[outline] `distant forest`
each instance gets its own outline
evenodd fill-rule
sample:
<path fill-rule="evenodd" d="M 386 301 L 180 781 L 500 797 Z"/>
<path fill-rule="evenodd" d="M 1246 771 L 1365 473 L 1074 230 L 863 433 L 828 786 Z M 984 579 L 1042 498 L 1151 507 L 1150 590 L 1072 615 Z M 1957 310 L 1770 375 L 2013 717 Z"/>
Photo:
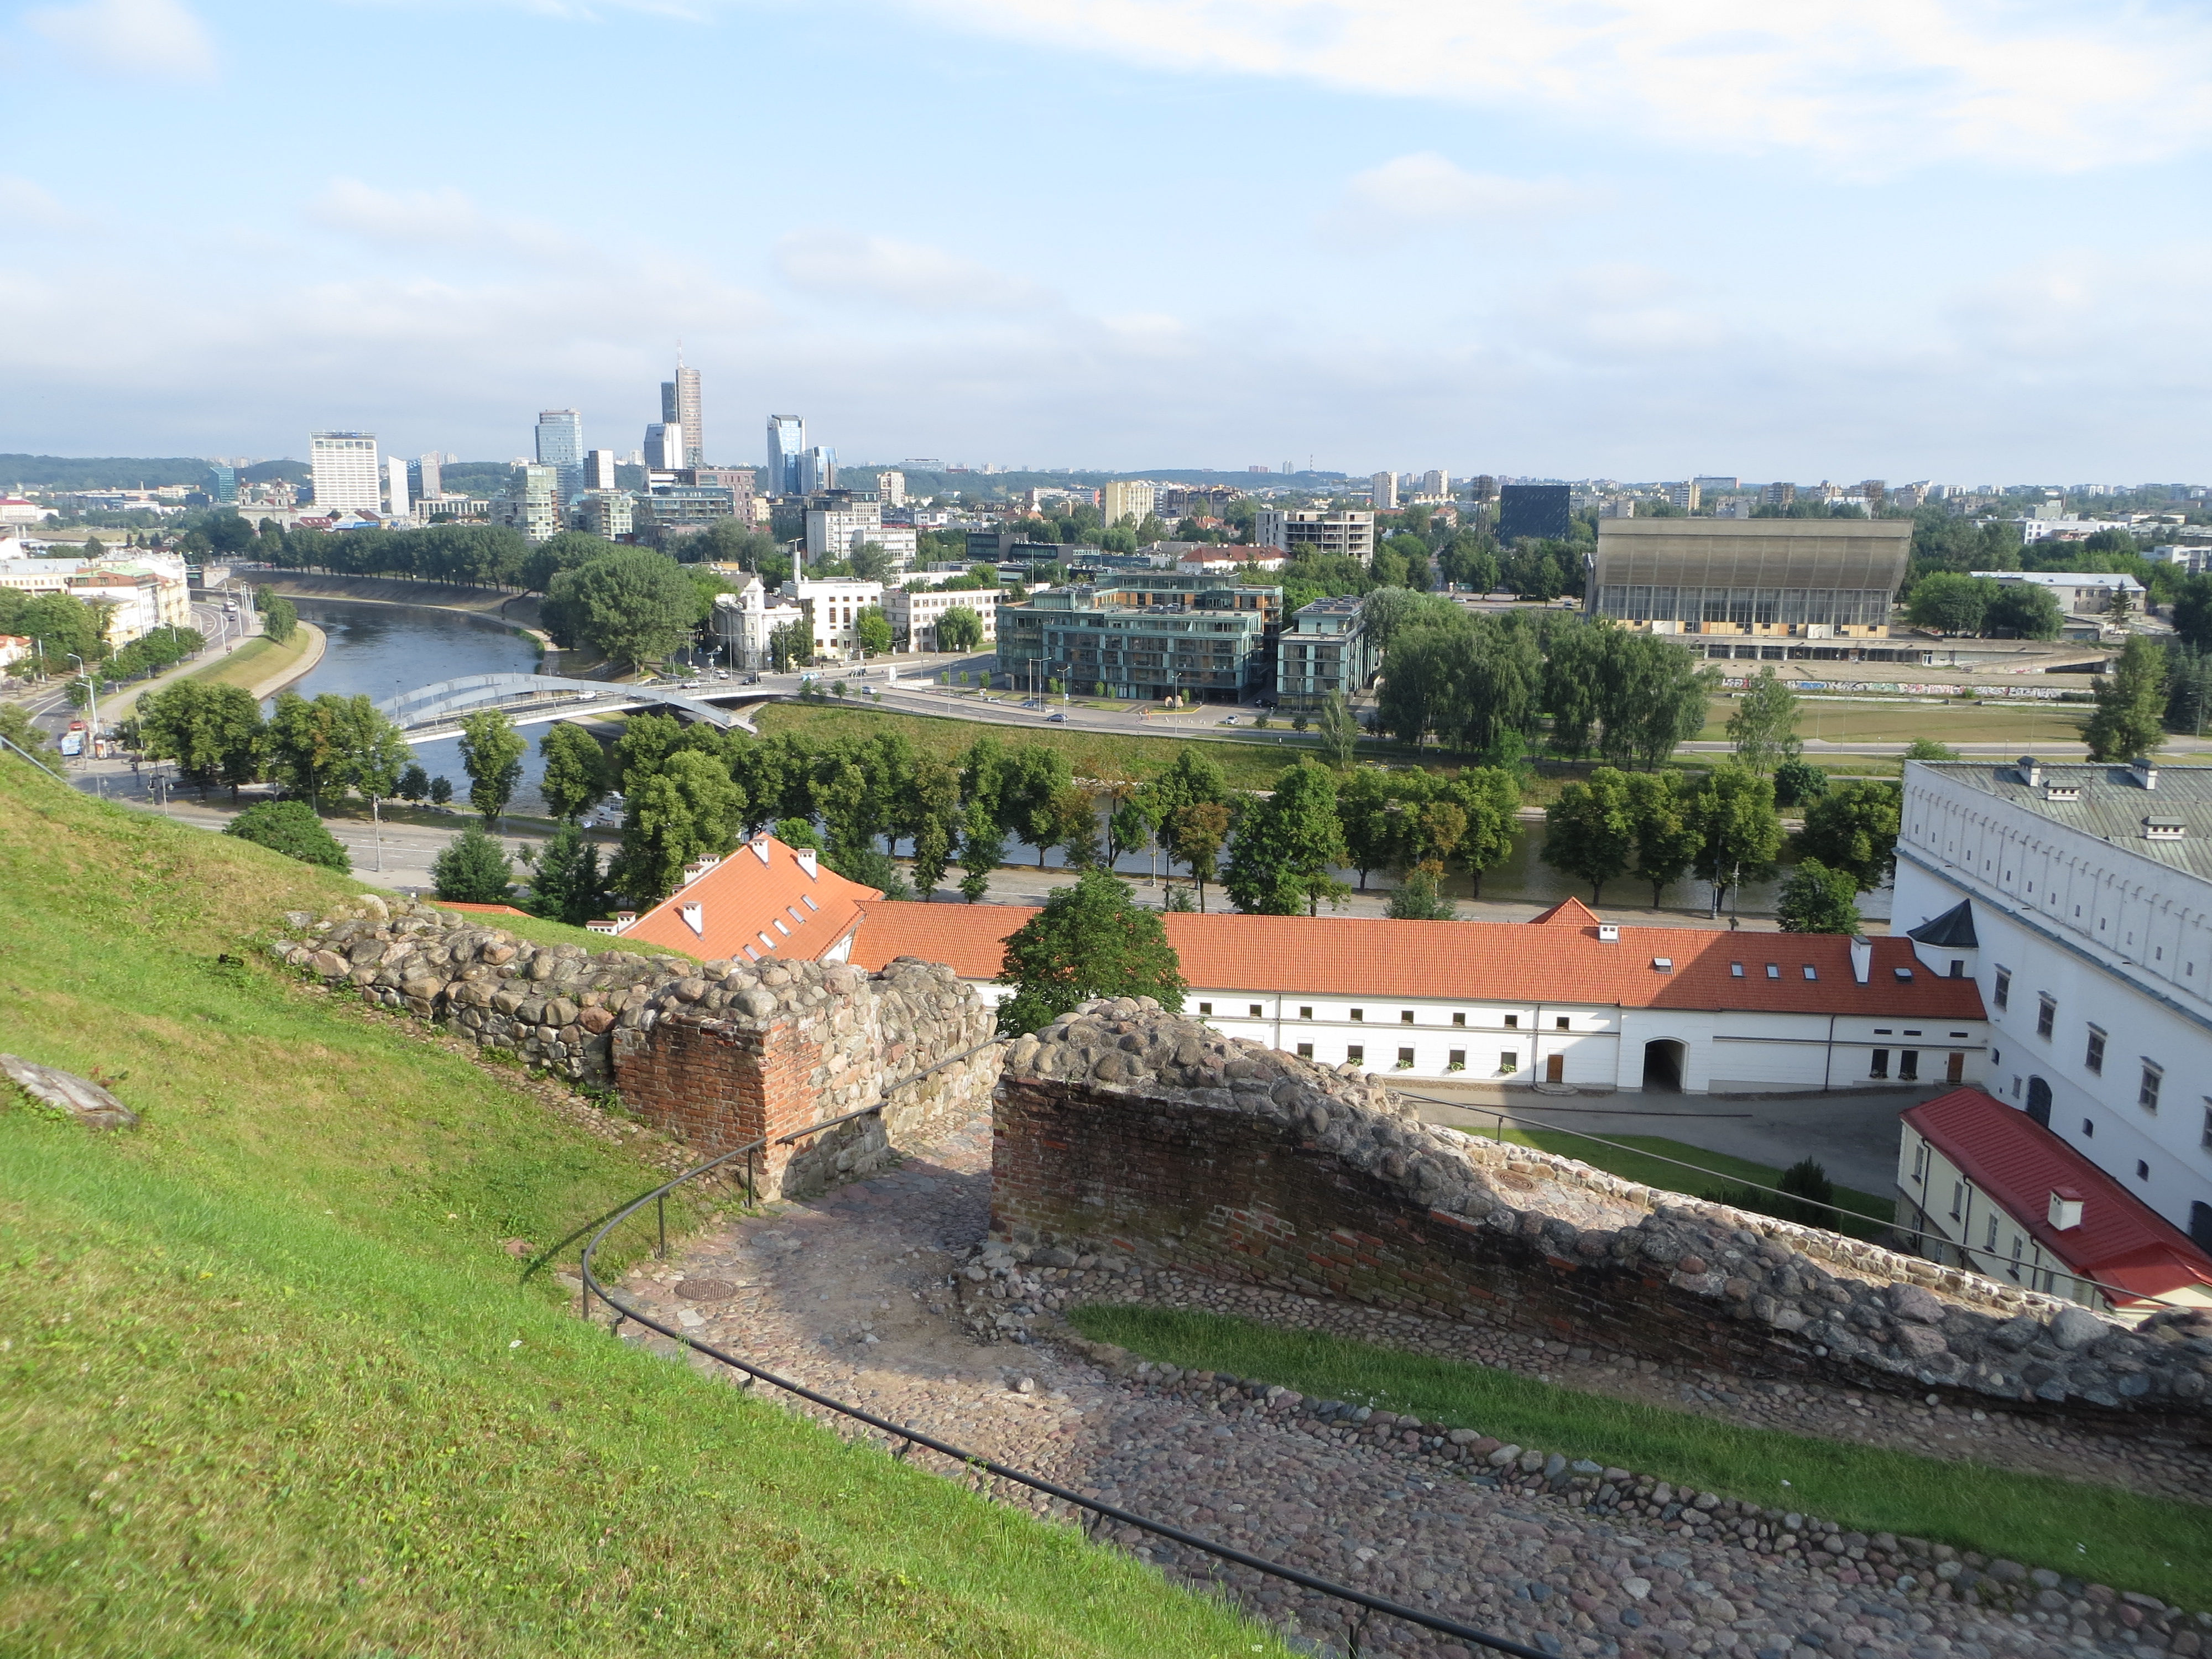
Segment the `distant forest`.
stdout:
<path fill-rule="evenodd" d="M 58 490 L 155 488 L 174 484 L 199 485 L 204 478 L 209 463 L 201 458 L 76 458 L 22 454 L 0 454 L 0 478 L 9 488 Z M 241 471 L 243 481 L 264 482 L 279 478 L 295 483 L 307 479 L 310 471 L 304 464 L 289 459 L 264 461 Z"/>

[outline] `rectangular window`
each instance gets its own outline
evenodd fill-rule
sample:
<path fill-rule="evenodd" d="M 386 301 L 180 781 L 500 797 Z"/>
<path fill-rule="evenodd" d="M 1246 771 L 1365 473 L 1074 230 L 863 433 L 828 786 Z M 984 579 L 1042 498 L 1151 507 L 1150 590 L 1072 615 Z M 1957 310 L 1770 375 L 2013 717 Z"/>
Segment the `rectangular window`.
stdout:
<path fill-rule="evenodd" d="M 1919 1051 L 1912 1049 L 1899 1050 L 1898 1076 L 1900 1081 L 1917 1081 Z"/>
<path fill-rule="evenodd" d="M 1876 1079 L 1886 1079 L 1888 1075 L 1890 1050 L 1884 1048 L 1875 1048 L 1871 1051 L 1869 1077 Z"/>
<path fill-rule="evenodd" d="M 1203 1001 L 1199 1004 L 1198 1012 L 1201 1017 L 1212 1016 L 1213 1010 L 1213 1005 L 1209 1001 Z"/>
<path fill-rule="evenodd" d="M 2212 1150 L 2212 1097 L 2207 1097 L 2205 1103 L 2205 1115 L 2200 1145 L 2203 1149 Z"/>
<path fill-rule="evenodd" d="M 1414 1064 L 1414 1051 L 1413 1048 L 1402 1047 L 1397 1050 L 1397 1067 L 1401 1069 L 1411 1068 Z"/>
<path fill-rule="evenodd" d="M 1802 974 L 1805 980 L 1811 981 L 1817 980 L 1817 971 L 1814 964 L 1802 964 Z"/>
<path fill-rule="evenodd" d="M 1310 1060 L 1313 1058 L 1314 1046 L 1310 1042 L 1297 1044 L 1296 1051 L 1297 1057 Z"/>
<path fill-rule="evenodd" d="M 2048 1039 L 2053 1035 L 2057 1004 L 2055 1000 L 2047 994 L 2039 995 L 2036 1032 L 2039 1037 Z"/>
<path fill-rule="evenodd" d="M 1993 1209 L 1987 1218 L 1984 1249 L 1993 1252 L 1996 1247 L 1999 1225 L 1998 1216 Z"/>
<path fill-rule="evenodd" d="M 2154 1114 L 2157 1112 L 2162 1081 L 2162 1067 L 2147 1061 L 2143 1065 L 2139 1089 L 2138 1103 L 2142 1109 Z"/>
<path fill-rule="evenodd" d="M 1781 976 L 1781 970 L 1778 963 L 1770 963 L 1765 965 L 1765 975 L 1770 980 L 1778 980 Z"/>
<path fill-rule="evenodd" d="M 1353 1008 L 1349 1011 L 1349 1015 L 1352 1021 L 1364 1023 L 1364 1008 Z"/>
<path fill-rule="evenodd" d="M 1346 1061 L 1356 1065 L 1364 1063 L 1364 1045 L 1349 1045 L 1346 1051 Z"/>
<path fill-rule="evenodd" d="M 1929 1148 L 1924 1141 L 1915 1146 L 1912 1174 L 1916 1182 L 1924 1184 L 1926 1177 Z"/>
<path fill-rule="evenodd" d="M 1745 977 L 1744 966 L 1741 962 L 1731 962 L 1729 965 L 1729 970 L 1731 977 L 1740 979 Z"/>
<path fill-rule="evenodd" d="M 1996 971 L 1993 995 L 1995 1006 L 2001 1012 L 2008 1007 L 2009 989 L 2011 980 L 2011 975 L 2008 969 L 2000 967 Z"/>
<path fill-rule="evenodd" d="M 1454 1026 L 1463 1028 L 1467 1023 L 1467 1015 L 1462 1012 L 1456 1012 L 1453 1014 L 1451 1022 Z"/>
<path fill-rule="evenodd" d="M 1555 1029 L 1561 1030 L 1570 1030 L 1570 1020 L 1568 1017 L 1562 1016 L 1555 1018 Z"/>
<path fill-rule="evenodd" d="M 1516 1029 L 1518 1023 L 1518 1015 L 1509 1013 L 1504 1017 L 1504 1026 L 1508 1029 Z"/>
<path fill-rule="evenodd" d="M 1448 1069 L 1453 1071 L 1464 1070 L 1466 1064 L 1466 1051 L 1462 1049 L 1453 1049 L 1449 1052 Z"/>
<path fill-rule="evenodd" d="M 1504 1051 L 1500 1054 L 1498 1070 L 1501 1074 L 1512 1074 L 1517 1071 L 1517 1053 L 1514 1051 Z M 2212 1144 L 2212 1127 L 2208 1127 L 2208 1144 Z M 2208 1120 L 2212 1121 L 2212 1112 L 2208 1112 Z"/>
<path fill-rule="evenodd" d="M 1966 1191 L 1964 1184 L 1954 1181 L 1949 1212 L 1951 1218 L 1954 1219 L 1961 1218 Z"/>
<path fill-rule="evenodd" d="M 1312 1006 L 1301 1006 L 1299 1009 L 1298 1017 L 1301 1020 L 1311 1020 L 1314 1017 L 1314 1011 Z"/>
<path fill-rule="evenodd" d="M 1401 1010 L 1401 1024 L 1409 1025 L 1414 1024 L 1414 1012 L 1411 1010 Z"/>
<path fill-rule="evenodd" d="M 1263 1018 L 1263 1005 L 1260 1004 L 1248 1004 L 1249 1017 L 1256 1019 Z"/>
<path fill-rule="evenodd" d="M 2101 1075 L 2106 1043 L 2106 1033 L 2101 1029 L 2091 1024 L 2087 1029 L 2087 1039 L 2085 1052 L 2085 1066 L 2094 1074 Z"/>

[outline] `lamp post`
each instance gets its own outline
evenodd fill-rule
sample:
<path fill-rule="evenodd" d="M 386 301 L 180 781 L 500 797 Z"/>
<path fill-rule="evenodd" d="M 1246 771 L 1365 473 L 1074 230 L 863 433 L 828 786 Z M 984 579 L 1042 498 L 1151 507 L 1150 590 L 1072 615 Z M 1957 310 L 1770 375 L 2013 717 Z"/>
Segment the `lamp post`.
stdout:
<path fill-rule="evenodd" d="M 96 745 L 99 731 L 96 684 L 84 660 L 77 653 L 66 653 L 71 659 L 78 662 L 87 686 L 90 715 L 90 732 Z"/>

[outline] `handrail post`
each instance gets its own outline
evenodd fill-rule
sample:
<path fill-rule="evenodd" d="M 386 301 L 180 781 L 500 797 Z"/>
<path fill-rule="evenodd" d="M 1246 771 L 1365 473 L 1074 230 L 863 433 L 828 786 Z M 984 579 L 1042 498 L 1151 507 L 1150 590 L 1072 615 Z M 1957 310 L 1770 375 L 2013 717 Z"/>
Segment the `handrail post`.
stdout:
<path fill-rule="evenodd" d="M 665 1218 L 665 1193 L 656 1197 L 658 1237 L 657 1256 L 665 1261 L 667 1256 L 667 1243 Z"/>

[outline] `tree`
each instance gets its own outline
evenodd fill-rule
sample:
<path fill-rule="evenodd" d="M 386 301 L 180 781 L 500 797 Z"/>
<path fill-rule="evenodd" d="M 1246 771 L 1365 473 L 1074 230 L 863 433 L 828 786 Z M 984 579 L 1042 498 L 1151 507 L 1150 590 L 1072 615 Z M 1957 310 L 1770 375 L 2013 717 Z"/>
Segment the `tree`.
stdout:
<path fill-rule="evenodd" d="M 1397 811 L 1386 773 L 1369 768 L 1354 770 L 1337 792 L 1338 812 L 1347 861 L 1359 875 L 1359 890 L 1364 891 L 1370 872 L 1398 864 L 1402 836 L 1402 818 Z"/>
<path fill-rule="evenodd" d="M 1352 767 L 1361 730 L 1345 692 L 1334 690 L 1327 695 L 1319 714 L 1318 727 L 1326 754 L 1340 770 Z"/>
<path fill-rule="evenodd" d="M 528 745 L 504 711 L 496 708 L 477 711 L 463 721 L 459 749 L 471 783 L 470 802 L 488 825 L 501 817 L 520 778 Z"/>
<path fill-rule="evenodd" d="M 1903 758 L 1929 762 L 1956 763 L 1962 758 L 1961 751 L 1934 739 L 1923 737 L 1912 740 L 1903 752 Z"/>
<path fill-rule="evenodd" d="M 539 850 L 536 860 L 528 907 L 536 915 L 580 927 L 605 914 L 610 900 L 602 875 L 598 850 L 574 823 L 564 823 Z"/>
<path fill-rule="evenodd" d="M 1690 798 L 1688 816 L 1697 830 L 1698 844 L 1692 868 L 1712 886 L 1711 914 L 1717 915 L 1726 890 L 1746 879 L 1755 879 L 1770 870 L 1783 845 L 1784 831 L 1774 807 L 1772 782 L 1741 768 L 1724 765 L 1708 775 Z"/>
<path fill-rule="evenodd" d="M 935 643 L 938 650 L 950 653 L 971 652 L 981 644 L 983 636 L 982 624 L 979 613 L 967 605 L 953 605 L 940 614 L 935 625 Z"/>
<path fill-rule="evenodd" d="M 2027 582 L 1999 583 L 1997 592 L 1990 600 L 1984 620 L 1984 629 L 1992 635 L 2046 641 L 2057 638 L 2063 626 L 2063 613 L 2054 593 L 2044 585 Z"/>
<path fill-rule="evenodd" d="M 813 653 L 813 642 L 810 626 L 803 622 L 793 622 L 780 625 L 769 633 L 768 647 L 772 671 L 779 673 L 789 672 L 793 666 L 811 660 Z"/>
<path fill-rule="evenodd" d="M 2166 700 L 2167 663 L 2164 649 L 2143 635 L 2132 635 L 2108 672 L 2097 678 L 2093 692 L 2097 705 L 2081 728 L 2092 762 L 2121 762 L 2151 754 L 2166 740 L 2162 720 Z"/>
<path fill-rule="evenodd" d="M 1601 729 L 1598 748 L 1606 759 L 1617 765 L 1636 763 L 1649 770 L 1666 760 L 1679 744 L 1693 737 L 1703 726 L 1717 671 L 1700 666 L 1687 651 L 1660 636 L 1607 629 L 1597 666 L 1597 710 Z"/>
<path fill-rule="evenodd" d="M 539 746 L 544 765 L 540 792 L 556 818 L 571 822 L 577 820 L 610 790 L 607 753 L 597 738 L 582 726 L 568 721 L 556 721 L 541 736 Z"/>
<path fill-rule="evenodd" d="M 955 850 L 960 811 L 958 774 L 949 763 L 935 757 L 917 757 L 901 819 L 912 844 L 913 884 L 925 900 L 933 895 L 942 882 Z"/>
<path fill-rule="evenodd" d="M 1067 866 L 1084 869 L 1097 860 L 1098 817 L 1096 795 L 1087 788 L 1072 784 L 1054 794 L 1050 804 L 1054 843 L 1062 848 Z"/>
<path fill-rule="evenodd" d="M 1464 814 L 1464 825 L 1455 849 L 1456 860 L 1472 878 L 1475 896 L 1480 896 L 1484 872 L 1505 862 L 1512 854 L 1517 834 L 1522 792 L 1516 774 L 1504 767 L 1464 768 L 1449 787 L 1450 798 Z"/>
<path fill-rule="evenodd" d="M 687 748 L 668 755 L 654 769 L 629 780 L 621 847 L 611 874 L 615 885 L 626 895 L 641 902 L 658 902 L 678 887 L 685 865 L 702 856 L 721 856 L 734 848 L 743 829 L 745 797 L 719 758 Z"/>
<path fill-rule="evenodd" d="M 1802 859 L 1781 892 L 1778 909 L 1782 931 L 1794 933 L 1857 934 L 1863 923 L 1855 902 L 1856 890 L 1851 873 L 1831 870 L 1816 858 Z"/>
<path fill-rule="evenodd" d="M 0 702 L 0 737 L 21 752 L 42 762 L 47 757 L 47 738 L 46 734 L 33 723 L 32 717 L 20 702 Z"/>
<path fill-rule="evenodd" d="M 2212 574 L 2198 574 L 2182 578 L 2170 611 L 2170 618 L 2179 639 L 2199 650 L 2212 647 Z"/>
<path fill-rule="evenodd" d="M 1796 758 L 1803 746 L 1795 730 L 1799 715 L 1799 698 L 1769 667 L 1763 669 L 1744 692 L 1727 726 L 1728 737 L 1735 747 L 1737 763 L 1758 775 L 1765 775 L 1780 763 Z"/>
<path fill-rule="evenodd" d="M 295 633 L 298 626 L 296 609 L 289 600 L 276 594 L 266 585 L 255 589 L 256 604 L 262 616 L 262 631 L 265 637 L 278 645 L 288 643 Z"/>
<path fill-rule="evenodd" d="M 175 683 L 141 703 L 138 713 L 142 744 L 149 756 L 176 760 L 180 775 L 204 789 L 218 780 L 230 785 L 234 799 L 240 785 L 252 780 L 260 768 L 267 733 L 257 702 L 245 689 L 187 678 Z"/>
<path fill-rule="evenodd" d="M 1916 625 L 1948 635 L 1978 635 L 1983 631 L 1990 604 L 1997 596 L 1999 585 L 1991 579 L 1951 572 L 1936 572 L 1922 576 L 1913 587 L 1906 607 L 1907 619 Z"/>
<path fill-rule="evenodd" d="M 452 800 L 453 791 L 449 780 L 441 775 L 431 779 L 429 786 L 429 799 L 434 805 L 443 806 Z"/>
<path fill-rule="evenodd" d="M 979 797 L 969 803 L 963 817 L 962 842 L 958 862 L 964 873 L 958 890 L 969 902 L 980 902 L 988 892 L 990 878 L 1005 859 L 1002 833 L 996 814 L 988 801 Z"/>
<path fill-rule="evenodd" d="M 327 868 L 342 874 L 351 872 L 349 856 L 307 804 L 298 800 L 257 803 L 235 817 L 222 833 L 259 845 L 300 861 Z"/>
<path fill-rule="evenodd" d="M 1439 876 L 1424 866 L 1409 871 L 1392 893 L 1386 907 L 1386 914 L 1390 919 L 1417 921 L 1449 921 L 1455 917 L 1455 902 L 1442 893 Z"/>
<path fill-rule="evenodd" d="M 392 795 L 412 753 L 398 727 L 379 713 L 365 694 L 349 697 L 323 692 L 311 702 L 289 691 L 279 695 L 266 732 L 269 753 L 294 789 L 304 790 L 318 807 L 324 792 L 340 799 L 351 788 L 378 797 Z"/>
<path fill-rule="evenodd" d="M 1158 913 L 1135 903 L 1126 884 L 1103 870 L 1089 870 L 1072 886 L 1055 892 L 1040 911 L 1007 939 L 1000 982 L 1016 991 L 999 1009 L 999 1030 L 1008 1036 L 1033 1032 L 1086 1001 L 1097 997 L 1152 997 L 1170 1012 L 1181 1012 L 1185 982 Z"/>
<path fill-rule="evenodd" d="M 1628 776 L 1613 768 L 1597 768 L 1586 782 L 1569 783 L 1547 810 L 1547 835 L 1542 857 L 1548 865 L 1592 884 L 1592 903 L 1601 903 L 1604 883 L 1627 872 L 1637 848 L 1637 816 Z"/>
<path fill-rule="evenodd" d="M 1334 776 L 1326 767 L 1304 760 L 1279 776 L 1271 797 L 1248 808 L 1237 825 L 1224 882 L 1232 903 L 1247 914 L 1316 915 L 1323 898 L 1334 902 L 1350 890 L 1330 873 L 1346 856 L 1338 811 Z"/>
<path fill-rule="evenodd" d="M 1877 781 L 1846 782 L 1808 807 L 1796 842 L 1802 856 L 1818 861 L 1826 870 L 1849 877 L 1858 891 L 1871 891 L 1881 886 L 1893 873 L 1901 818 L 1902 788 L 1900 784 Z"/>
<path fill-rule="evenodd" d="M 1205 890 L 1208 875 L 1217 870 L 1221 848 L 1228 836 L 1232 817 L 1228 807 L 1222 802 L 1200 800 L 1176 810 L 1167 821 L 1167 842 L 1172 856 L 1185 862 L 1196 883 L 1200 912 L 1205 911 Z"/>
<path fill-rule="evenodd" d="M 411 802 L 420 802 L 428 796 L 431 786 L 428 775 L 419 763 L 410 763 L 403 769 L 398 786 L 398 797 Z"/>
<path fill-rule="evenodd" d="M 564 644 L 589 643 L 617 665 L 635 668 L 665 657 L 684 641 L 701 618 L 700 592 L 671 558 L 641 548 L 619 548 L 552 577 L 541 612 L 549 631 Z"/>
<path fill-rule="evenodd" d="M 434 859 L 431 871 L 435 896 L 443 902 L 473 903 L 505 903 L 508 901 L 511 878 L 509 859 L 496 840 L 477 825 L 465 827 Z"/>
<path fill-rule="evenodd" d="M 881 605 L 868 606 L 860 612 L 855 622 L 855 640 L 865 657 L 889 653 L 894 645 L 891 625 Z"/>
<path fill-rule="evenodd" d="M 848 561 L 852 575 L 859 580 L 883 581 L 893 574 L 890 558 L 886 550 L 878 543 L 866 542 L 854 549 Z"/>

